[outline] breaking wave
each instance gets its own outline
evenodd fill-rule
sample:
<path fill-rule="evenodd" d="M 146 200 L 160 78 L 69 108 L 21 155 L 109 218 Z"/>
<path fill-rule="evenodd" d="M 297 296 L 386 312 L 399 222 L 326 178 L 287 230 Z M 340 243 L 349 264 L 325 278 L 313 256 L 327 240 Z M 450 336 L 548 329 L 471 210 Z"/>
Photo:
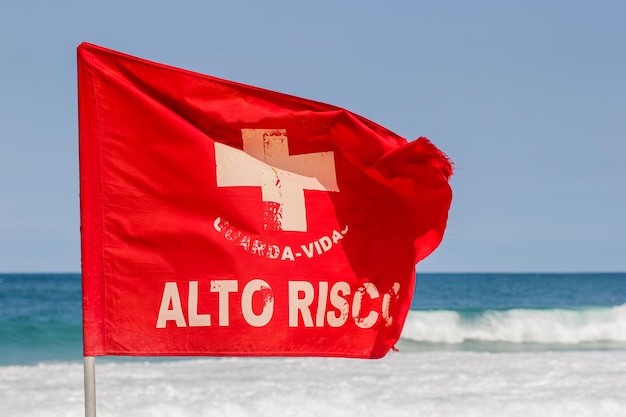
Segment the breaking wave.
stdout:
<path fill-rule="evenodd" d="M 402 339 L 410 342 L 445 344 L 458 344 L 475 341 L 480 342 L 499 342 L 519 344 L 524 343 L 573 345 L 586 343 L 607 342 L 621 344 L 626 343 L 626 304 L 620 306 L 610 307 L 597 307 L 570 309 L 516 309 L 494 310 L 450 310 L 410 311 L 402 333 Z"/>

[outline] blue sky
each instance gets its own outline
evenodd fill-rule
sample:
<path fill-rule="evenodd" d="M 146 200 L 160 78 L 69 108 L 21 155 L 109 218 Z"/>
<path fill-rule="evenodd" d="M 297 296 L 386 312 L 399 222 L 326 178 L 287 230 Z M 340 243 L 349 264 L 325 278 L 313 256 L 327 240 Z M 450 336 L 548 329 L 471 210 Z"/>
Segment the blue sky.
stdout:
<path fill-rule="evenodd" d="M 626 56 L 624 52 L 626 3 L 615 1 L 365 1 L 323 1 L 309 2 L 279 1 L 181 2 L 163 1 L 57 2 L 0 2 L 0 272 L 80 271 L 80 257 L 75 49 L 83 40 L 158 62 L 341 106 L 377 122 L 410 140 L 426 135 L 455 161 L 456 172 L 452 182 L 454 197 L 447 234 L 440 248 L 417 268 L 425 272 L 626 271 Z"/>

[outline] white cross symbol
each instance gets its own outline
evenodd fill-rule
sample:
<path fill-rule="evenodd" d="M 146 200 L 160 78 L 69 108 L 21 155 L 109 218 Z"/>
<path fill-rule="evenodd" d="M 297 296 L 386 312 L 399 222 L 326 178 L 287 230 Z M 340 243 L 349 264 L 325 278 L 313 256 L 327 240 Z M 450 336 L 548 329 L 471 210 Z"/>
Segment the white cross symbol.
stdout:
<path fill-rule="evenodd" d="M 246 186 L 260 186 L 262 190 L 262 199 L 265 203 L 264 226 L 266 230 L 307 231 L 306 209 L 304 190 L 338 191 L 333 151 L 298 155 L 289 155 L 288 142 L 285 129 L 242 129 L 243 151 L 215 142 L 217 187 Z"/>

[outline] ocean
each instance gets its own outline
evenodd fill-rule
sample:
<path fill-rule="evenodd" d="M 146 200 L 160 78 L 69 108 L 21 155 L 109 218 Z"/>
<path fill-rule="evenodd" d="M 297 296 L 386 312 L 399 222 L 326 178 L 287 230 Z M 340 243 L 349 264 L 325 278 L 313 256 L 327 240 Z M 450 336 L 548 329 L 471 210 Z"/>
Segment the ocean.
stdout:
<path fill-rule="evenodd" d="M 315 358 L 96 358 L 98 416 L 232 416 L 478 416 L 483 417 L 534 416 L 626 416 L 626 273 L 542 274 L 420 274 L 411 310 L 396 351 L 379 360 Z M 81 286 L 79 274 L 0 274 L 0 416 L 84 416 L 81 316 Z"/>

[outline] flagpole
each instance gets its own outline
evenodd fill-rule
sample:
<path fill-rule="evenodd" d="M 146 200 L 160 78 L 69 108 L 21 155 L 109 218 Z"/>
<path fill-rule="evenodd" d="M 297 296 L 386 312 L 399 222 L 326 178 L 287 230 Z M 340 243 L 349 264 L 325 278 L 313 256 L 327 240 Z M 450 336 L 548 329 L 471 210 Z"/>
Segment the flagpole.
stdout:
<path fill-rule="evenodd" d="M 85 417 L 96 417 L 96 396 L 95 373 L 95 357 L 91 356 L 84 356 L 84 381 L 85 403 Z"/>

